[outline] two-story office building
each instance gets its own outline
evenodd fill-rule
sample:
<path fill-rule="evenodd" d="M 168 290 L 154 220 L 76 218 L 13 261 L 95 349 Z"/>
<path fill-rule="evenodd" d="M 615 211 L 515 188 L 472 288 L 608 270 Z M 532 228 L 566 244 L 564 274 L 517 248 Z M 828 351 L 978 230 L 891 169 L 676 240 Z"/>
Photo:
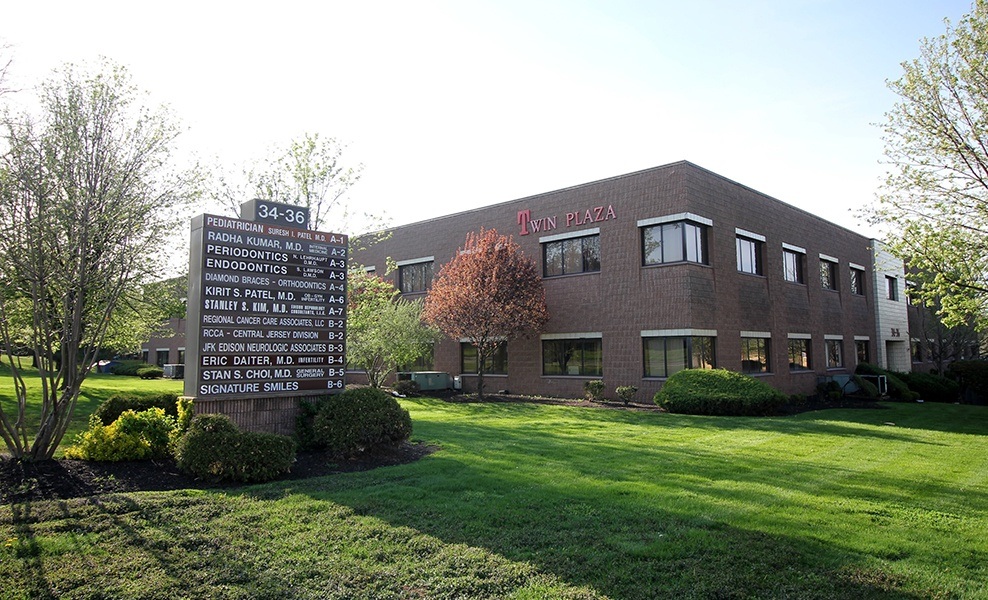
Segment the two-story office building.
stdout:
<path fill-rule="evenodd" d="M 813 393 L 820 375 L 851 374 L 858 362 L 872 362 L 895 370 L 910 371 L 909 328 L 902 263 L 883 250 L 881 244 L 688 162 L 680 162 L 394 228 L 389 238 L 355 254 L 350 261 L 393 281 L 406 298 L 424 298 L 434 275 L 462 246 L 468 233 L 482 227 L 510 235 L 541 268 L 550 318 L 545 331 L 527 338 L 507 340 L 486 369 L 488 391 L 503 389 L 522 394 L 579 396 L 587 379 L 603 379 L 609 394 L 619 385 L 637 385 L 641 399 L 650 397 L 670 374 L 685 368 L 724 368 L 751 374 L 787 393 Z M 417 367 L 460 375 L 465 390 L 476 388 L 476 351 L 463 340 L 444 340 L 435 346 L 431 362 Z M 388 274 L 385 262 L 394 259 L 398 268 Z"/>

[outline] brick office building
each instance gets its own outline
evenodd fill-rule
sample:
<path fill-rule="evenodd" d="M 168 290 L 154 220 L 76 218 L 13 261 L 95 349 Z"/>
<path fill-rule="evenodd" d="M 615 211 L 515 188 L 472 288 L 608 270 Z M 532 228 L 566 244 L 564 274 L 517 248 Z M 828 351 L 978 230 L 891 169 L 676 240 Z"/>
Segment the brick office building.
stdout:
<path fill-rule="evenodd" d="M 641 398 L 650 398 L 669 374 L 686 367 L 718 367 L 749 373 L 788 393 L 813 393 L 819 376 L 849 374 L 861 360 L 905 371 L 910 369 L 909 328 L 902 263 L 883 251 L 877 242 L 685 161 L 394 228 L 389 239 L 356 253 L 350 260 L 393 281 L 407 298 L 424 298 L 432 278 L 463 244 L 467 233 L 483 227 L 509 235 L 541 266 L 550 318 L 545 333 L 506 342 L 487 370 L 489 390 L 508 389 L 511 393 L 580 396 L 586 379 L 603 379 L 609 394 L 619 385 L 637 385 Z M 460 375 L 465 390 L 475 389 L 476 355 L 468 343 L 448 339 L 435 345 L 432 362 L 420 368 Z M 386 274 L 386 259 L 397 261 L 397 271 Z"/>

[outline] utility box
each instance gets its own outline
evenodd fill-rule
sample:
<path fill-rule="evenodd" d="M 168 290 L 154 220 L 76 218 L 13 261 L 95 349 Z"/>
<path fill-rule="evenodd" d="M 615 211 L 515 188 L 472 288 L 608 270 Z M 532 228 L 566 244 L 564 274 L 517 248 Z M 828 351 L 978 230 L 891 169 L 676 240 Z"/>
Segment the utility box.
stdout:
<path fill-rule="evenodd" d="M 452 378 L 448 373 L 442 372 L 423 372 L 401 372 L 397 374 L 397 380 L 409 380 L 418 384 L 420 390 L 444 390 L 452 388 Z"/>
<path fill-rule="evenodd" d="M 184 364 L 165 364 L 163 367 L 163 378 L 178 379 L 184 378 Z"/>

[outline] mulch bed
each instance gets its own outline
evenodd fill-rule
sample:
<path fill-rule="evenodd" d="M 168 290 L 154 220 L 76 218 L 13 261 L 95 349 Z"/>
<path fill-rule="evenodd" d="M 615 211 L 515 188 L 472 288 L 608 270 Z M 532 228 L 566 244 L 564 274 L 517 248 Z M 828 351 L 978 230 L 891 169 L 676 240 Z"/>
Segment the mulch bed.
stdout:
<path fill-rule="evenodd" d="M 26 463 L 0 457 L 0 504 L 19 502 L 84 497 L 123 492 L 172 490 L 177 489 L 213 489 L 237 487 L 243 484 L 210 482 L 194 478 L 180 472 L 172 461 L 142 461 L 98 462 L 63 459 Z M 435 451 L 435 446 L 409 442 L 396 448 L 381 450 L 346 460 L 335 459 L 323 453 L 311 452 L 300 452 L 290 472 L 278 480 L 294 480 L 340 473 L 358 471 L 413 462 Z"/>

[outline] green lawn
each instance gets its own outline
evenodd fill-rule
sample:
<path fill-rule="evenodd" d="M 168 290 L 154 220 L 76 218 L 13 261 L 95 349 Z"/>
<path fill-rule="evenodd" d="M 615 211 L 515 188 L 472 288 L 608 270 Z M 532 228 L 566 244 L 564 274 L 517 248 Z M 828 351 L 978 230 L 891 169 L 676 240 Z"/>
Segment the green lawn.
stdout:
<path fill-rule="evenodd" d="M 182 380 L 160 379 L 145 380 L 135 377 L 93 373 L 86 378 L 76 407 L 73 421 L 58 452 L 58 456 L 64 448 L 72 443 L 76 435 L 87 428 L 89 416 L 99 404 L 114 394 L 121 392 L 173 392 L 177 394 L 183 393 L 183 384 Z M 8 364 L 5 359 L 0 361 L 0 404 L 10 417 L 15 417 L 16 406 L 13 383 Z M 36 370 L 29 368 L 30 358 L 24 358 L 21 363 L 26 374 L 29 396 L 33 392 L 40 395 L 41 385 Z M 28 404 L 27 421 L 36 425 L 40 418 L 40 404 Z M 6 450 L 0 437 L 0 456 L 5 455 Z"/>
<path fill-rule="evenodd" d="M 700 417 L 528 404 L 451 404 L 432 399 L 403 400 L 415 423 L 414 438 L 441 446 L 441 451 L 413 464 L 307 480 L 206 492 L 138 493 L 69 501 L 36 502 L 0 508 L 0 597 L 302 598 L 988 598 L 988 407 L 888 403 L 883 410 L 832 410 L 779 418 Z"/>

